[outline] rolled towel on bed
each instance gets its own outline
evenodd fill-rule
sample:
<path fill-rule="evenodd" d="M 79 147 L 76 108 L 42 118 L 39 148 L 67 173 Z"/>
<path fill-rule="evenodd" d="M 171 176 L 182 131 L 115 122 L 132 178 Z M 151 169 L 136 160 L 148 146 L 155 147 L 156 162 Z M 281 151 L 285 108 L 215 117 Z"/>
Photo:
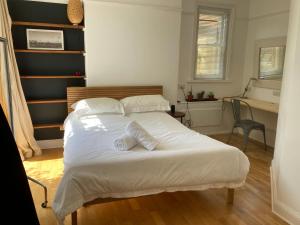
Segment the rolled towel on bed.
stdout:
<path fill-rule="evenodd" d="M 135 146 L 136 144 L 137 146 L 137 142 L 135 138 L 127 134 L 124 134 L 124 135 L 116 139 L 115 139 L 113 143 L 116 150 L 121 151 L 125 151 L 129 150 Z"/>
<path fill-rule="evenodd" d="M 148 150 L 154 150 L 158 144 L 158 141 L 153 138 L 146 130 L 137 123 L 134 121 L 133 121 L 129 123 L 126 129 L 126 131 L 129 135 L 133 137 L 142 145 Z"/>

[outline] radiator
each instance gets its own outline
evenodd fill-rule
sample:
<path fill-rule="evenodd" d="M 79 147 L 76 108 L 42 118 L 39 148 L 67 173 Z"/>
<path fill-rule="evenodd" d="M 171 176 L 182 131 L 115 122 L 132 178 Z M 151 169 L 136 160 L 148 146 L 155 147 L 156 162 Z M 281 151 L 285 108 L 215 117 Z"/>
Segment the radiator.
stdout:
<path fill-rule="evenodd" d="M 222 117 L 222 101 L 205 101 L 201 102 L 188 102 L 191 116 L 192 124 L 192 128 L 201 127 L 213 126 L 217 126 L 221 125 Z M 183 102 L 177 104 L 177 110 L 182 112 L 186 112 L 186 104 L 187 103 Z"/>

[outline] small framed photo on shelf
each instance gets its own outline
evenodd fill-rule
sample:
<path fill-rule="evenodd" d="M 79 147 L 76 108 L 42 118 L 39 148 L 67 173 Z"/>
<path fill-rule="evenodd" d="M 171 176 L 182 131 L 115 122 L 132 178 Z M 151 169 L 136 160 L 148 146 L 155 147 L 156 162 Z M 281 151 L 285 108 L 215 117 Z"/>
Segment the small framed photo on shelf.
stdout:
<path fill-rule="evenodd" d="M 27 47 L 28 49 L 39 50 L 64 50 L 64 38 L 63 31 L 61 30 L 55 30 L 35 29 L 26 29 L 27 41 Z"/>

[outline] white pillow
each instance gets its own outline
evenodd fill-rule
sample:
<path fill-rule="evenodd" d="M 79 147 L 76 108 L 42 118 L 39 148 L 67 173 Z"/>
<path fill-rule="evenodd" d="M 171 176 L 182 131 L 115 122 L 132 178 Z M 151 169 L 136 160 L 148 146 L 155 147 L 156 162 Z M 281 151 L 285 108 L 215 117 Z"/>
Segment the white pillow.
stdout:
<path fill-rule="evenodd" d="M 169 111 L 170 109 L 169 102 L 160 95 L 140 95 L 142 96 L 137 96 L 127 97 L 122 99 L 121 102 L 123 104 L 125 112 L 127 113 L 136 112 L 141 112 L 160 111 Z"/>
<path fill-rule="evenodd" d="M 126 128 L 126 130 L 127 134 L 135 138 L 138 142 L 139 143 L 146 148 L 146 149 L 151 151 L 155 149 L 158 144 L 159 144 L 157 140 L 153 137 L 142 127 L 137 123 L 135 121 L 131 121 Z"/>
<path fill-rule="evenodd" d="M 82 115 L 101 114 L 124 114 L 124 109 L 122 104 L 118 100 L 111 98 L 101 97 L 103 98 L 94 98 L 84 99 L 77 102 L 72 105 L 71 108 L 76 112 Z"/>

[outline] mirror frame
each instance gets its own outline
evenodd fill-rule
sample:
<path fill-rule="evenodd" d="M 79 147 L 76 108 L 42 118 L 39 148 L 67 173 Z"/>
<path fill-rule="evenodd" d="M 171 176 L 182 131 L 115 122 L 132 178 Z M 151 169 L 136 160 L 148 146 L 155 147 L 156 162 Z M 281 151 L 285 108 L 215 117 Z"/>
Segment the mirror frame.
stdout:
<path fill-rule="evenodd" d="M 260 55 L 260 50 L 261 48 L 270 47 L 277 47 L 282 46 L 286 47 L 286 43 L 287 39 L 286 37 L 275 37 L 277 38 L 272 38 L 256 40 L 255 42 L 254 67 L 254 75 L 258 80 L 254 82 L 253 86 L 257 87 L 273 89 L 281 89 L 281 78 L 277 79 L 259 79 L 259 75 Z"/>

